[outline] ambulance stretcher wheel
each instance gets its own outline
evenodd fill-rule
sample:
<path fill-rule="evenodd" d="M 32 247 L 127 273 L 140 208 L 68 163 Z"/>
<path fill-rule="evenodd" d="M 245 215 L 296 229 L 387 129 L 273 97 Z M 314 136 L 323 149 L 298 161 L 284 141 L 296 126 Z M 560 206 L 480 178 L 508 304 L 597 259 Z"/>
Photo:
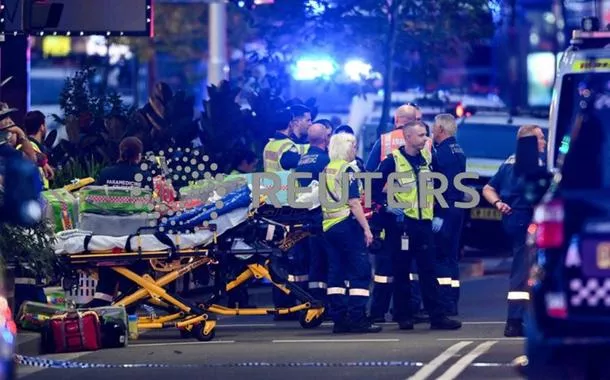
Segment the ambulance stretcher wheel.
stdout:
<path fill-rule="evenodd" d="M 323 312 L 319 317 L 315 318 L 308 322 L 306 320 L 306 312 L 301 313 L 301 314 L 299 318 L 299 322 L 302 328 L 307 329 L 311 329 L 319 327 L 324 321 L 326 312 Z"/>
<path fill-rule="evenodd" d="M 215 336 L 215 329 L 213 329 L 206 335 L 204 330 L 205 328 L 205 324 L 197 324 L 195 325 L 194 325 L 191 331 L 192 336 L 196 338 L 197 340 L 202 341 L 211 341 Z"/>

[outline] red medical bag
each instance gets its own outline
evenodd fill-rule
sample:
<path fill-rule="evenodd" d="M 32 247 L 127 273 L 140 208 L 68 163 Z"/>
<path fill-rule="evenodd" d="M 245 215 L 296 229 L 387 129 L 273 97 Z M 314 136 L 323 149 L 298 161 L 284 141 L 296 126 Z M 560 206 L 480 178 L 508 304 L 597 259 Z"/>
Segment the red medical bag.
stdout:
<path fill-rule="evenodd" d="M 92 311 L 83 312 L 71 311 L 67 313 L 54 316 L 48 321 L 48 324 L 44 330 L 42 339 L 44 350 L 48 353 L 58 353 L 88 351 L 94 351 L 101 348 L 101 331 L 100 322 L 98 314 Z"/>

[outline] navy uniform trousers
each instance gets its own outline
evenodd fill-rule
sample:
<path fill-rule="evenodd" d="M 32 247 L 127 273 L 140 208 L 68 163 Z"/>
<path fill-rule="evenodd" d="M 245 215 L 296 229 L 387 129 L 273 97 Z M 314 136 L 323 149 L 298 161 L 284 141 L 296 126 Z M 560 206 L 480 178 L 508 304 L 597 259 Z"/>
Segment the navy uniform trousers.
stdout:
<path fill-rule="evenodd" d="M 368 324 L 366 309 L 370 295 L 369 287 L 371 280 L 371 267 L 367 250 L 364 239 L 364 232 L 356 220 L 351 217 L 338 223 L 324 233 L 328 246 L 328 285 L 327 294 L 330 307 L 330 315 L 333 321 L 337 324 L 360 326 Z"/>
<path fill-rule="evenodd" d="M 443 225 L 439 232 L 435 234 L 438 282 L 440 286 L 440 300 L 446 313 L 457 316 L 460 291 L 459 272 L 460 241 L 464 217 L 464 210 L 456 208 L 447 208 L 443 216 Z"/>

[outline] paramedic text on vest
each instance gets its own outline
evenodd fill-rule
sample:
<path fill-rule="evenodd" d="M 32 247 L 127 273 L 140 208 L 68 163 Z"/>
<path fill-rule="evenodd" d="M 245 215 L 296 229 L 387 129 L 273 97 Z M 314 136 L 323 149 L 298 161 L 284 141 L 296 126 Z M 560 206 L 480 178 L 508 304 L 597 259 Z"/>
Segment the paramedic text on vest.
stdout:
<path fill-rule="evenodd" d="M 422 119 L 422 114 L 418 107 L 410 104 L 400 106 L 395 112 L 394 119 L 394 130 L 383 134 L 381 136 L 375 143 L 370 153 L 365 167 L 367 172 L 374 172 L 378 167 L 380 162 L 388 156 L 391 152 L 404 144 L 404 139 L 401 127 L 405 124 L 411 121 L 418 121 Z"/>
<path fill-rule="evenodd" d="M 524 316 L 529 300 L 529 294 L 527 283 L 529 272 L 529 262 L 526 247 L 527 229 L 532 219 L 533 211 L 532 205 L 525 199 L 524 190 L 518 181 L 514 171 L 515 167 L 515 156 L 513 155 L 506 160 L 500 167 L 497 172 L 483 189 L 483 195 L 487 201 L 503 214 L 503 226 L 512 243 L 513 262 L 509 282 L 509 291 L 507 296 L 508 308 L 507 320 L 504 334 L 508 337 L 524 336 L 523 326 Z M 534 125 L 525 125 L 518 130 L 517 139 L 530 136 L 536 136 L 538 141 L 538 149 L 540 154 L 544 153 L 547 145 L 541 128 Z"/>
<path fill-rule="evenodd" d="M 330 161 L 327 150 L 329 142 L 330 131 L 322 124 L 315 123 L 308 129 L 308 139 L 310 146 L 306 154 L 301 157 L 299 164 L 295 170 L 295 173 L 311 173 L 311 179 L 299 179 L 299 187 L 308 187 L 314 179 L 319 182 L 319 174 L 322 173 Z M 323 236 L 319 234 L 316 234 L 304 239 L 309 248 L 304 263 L 308 272 L 308 282 L 307 286 L 312 296 L 316 299 L 322 301 L 326 301 L 327 281 L 327 244 Z M 316 216 L 316 224 L 322 224 L 322 215 L 321 210 Z"/>
<path fill-rule="evenodd" d="M 440 300 L 447 315 L 454 316 L 458 314 L 458 304 L 460 287 L 459 278 L 459 260 L 460 242 L 465 210 L 455 207 L 455 203 L 464 201 L 465 194 L 456 189 L 454 182 L 457 175 L 466 171 L 466 158 L 462 149 L 455 138 L 457 127 L 456 119 L 450 114 L 441 114 L 436 116 L 432 129 L 434 142 L 436 148 L 433 155 L 432 170 L 441 174 L 448 180 L 448 189 L 442 194 L 449 207 L 445 208 L 436 203 L 434 209 L 433 230 L 435 234 L 438 282 L 440 286 Z"/>
<path fill-rule="evenodd" d="M 413 318 L 411 306 L 411 291 L 409 275 L 412 259 L 416 260 L 424 305 L 430 317 L 431 329 L 453 330 L 461 328 L 461 322 L 449 319 L 444 313 L 438 297 L 439 287 L 435 270 L 435 256 L 432 226 L 434 197 L 431 192 L 427 199 L 420 199 L 420 189 L 426 186 L 432 187 L 432 181 L 425 183 L 422 174 L 430 171 L 431 156 L 428 150 L 424 149 L 427 141 L 426 129 L 422 122 L 414 121 L 406 124 L 403 128 L 405 145 L 393 151 L 380 165 L 379 170 L 382 174 L 382 179 L 375 181 L 373 188 L 375 200 L 382 203 L 392 194 L 388 189 L 388 196 L 384 195 L 383 189 L 390 175 L 395 172 L 401 175 L 397 180 L 400 186 L 400 191 L 394 194 L 395 201 L 413 206 L 402 209 L 394 209 L 387 206 L 389 212 L 404 215 L 403 223 L 396 223 L 396 227 L 387 231 L 386 238 L 393 249 L 394 277 L 394 319 L 399 325 L 400 329 L 409 330 L 413 329 Z"/>
<path fill-rule="evenodd" d="M 264 168 L 264 172 L 274 172 L 285 171 L 293 169 L 297 167 L 300 156 L 298 148 L 295 142 L 289 138 L 291 131 L 290 123 L 291 121 L 291 114 L 287 108 L 275 114 L 272 122 L 275 126 L 276 132 L 266 145 L 263 152 Z"/>
<path fill-rule="evenodd" d="M 54 171 L 48 163 L 48 152 L 42 143 L 43 142 L 47 132 L 45 117 L 40 111 L 29 111 L 24 118 L 24 132 L 28 135 L 28 139 L 38 158 L 39 169 L 44 189 L 49 190 L 49 180 L 52 180 L 54 176 Z M 17 149 L 21 150 L 22 146 L 18 144 Z"/>
<path fill-rule="evenodd" d="M 370 293 L 371 271 L 367 248 L 374 240 L 360 201 L 362 186 L 360 180 L 354 178 L 359 169 L 351 162 L 355 159 L 357 146 L 355 135 L 340 133 L 331 137 L 329 148 L 330 162 L 325 170 L 320 187 L 326 190 L 320 192 L 322 198 L 323 224 L 324 237 L 328 243 L 328 284 L 327 293 L 331 317 L 334 323 L 333 333 L 374 333 L 383 330 L 380 326 L 371 324 L 366 312 Z M 327 205 L 327 201 L 333 205 Z"/>
<path fill-rule="evenodd" d="M 297 105 L 290 106 L 291 120 L 290 124 L 291 130 L 290 138 L 297 144 L 298 153 L 302 156 L 306 153 L 309 148 L 308 140 L 308 130 L 312 123 L 311 110 L 304 105 L 296 104 Z"/>

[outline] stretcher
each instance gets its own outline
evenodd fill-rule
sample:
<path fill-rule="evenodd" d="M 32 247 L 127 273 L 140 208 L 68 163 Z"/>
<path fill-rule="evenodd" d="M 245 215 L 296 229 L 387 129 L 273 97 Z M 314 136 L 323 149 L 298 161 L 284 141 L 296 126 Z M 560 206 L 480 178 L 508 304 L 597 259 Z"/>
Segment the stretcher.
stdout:
<path fill-rule="evenodd" d="M 274 264 L 274 259 L 289 249 L 296 241 L 318 232 L 315 221 L 318 214 L 314 211 L 283 207 L 279 209 L 270 206 L 256 208 L 242 207 L 220 216 L 204 228 L 193 233 L 171 234 L 162 233 L 157 230 L 147 233 L 146 228 L 134 235 L 116 237 L 95 235 L 89 232 L 76 230 L 59 232 L 56 237 L 56 253 L 71 271 L 109 267 L 139 288 L 114 300 L 113 305 L 128 307 L 145 302 L 163 310 L 168 314 L 138 317 L 138 329 L 179 328 L 182 337 L 194 337 L 199 340 L 206 341 L 213 339 L 215 334 L 215 315 L 281 315 L 300 312 L 300 323 L 303 328 L 316 328 L 323 322 L 324 306 L 302 289 L 288 281 L 281 268 Z M 286 294 L 291 294 L 300 302 L 296 306 L 284 308 L 231 308 L 220 305 L 218 301 L 228 292 L 253 278 L 266 280 Z M 217 274 L 211 296 L 201 302 L 193 302 L 167 290 L 167 286 L 179 278 L 204 265 L 222 274 L 226 268 L 227 255 L 238 257 L 246 269 L 232 280 Z M 163 275 L 155 279 L 146 274 L 139 275 L 127 267 L 143 260 L 148 261 L 153 270 Z M 74 285 L 64 281 L 65 289 Z"/>

